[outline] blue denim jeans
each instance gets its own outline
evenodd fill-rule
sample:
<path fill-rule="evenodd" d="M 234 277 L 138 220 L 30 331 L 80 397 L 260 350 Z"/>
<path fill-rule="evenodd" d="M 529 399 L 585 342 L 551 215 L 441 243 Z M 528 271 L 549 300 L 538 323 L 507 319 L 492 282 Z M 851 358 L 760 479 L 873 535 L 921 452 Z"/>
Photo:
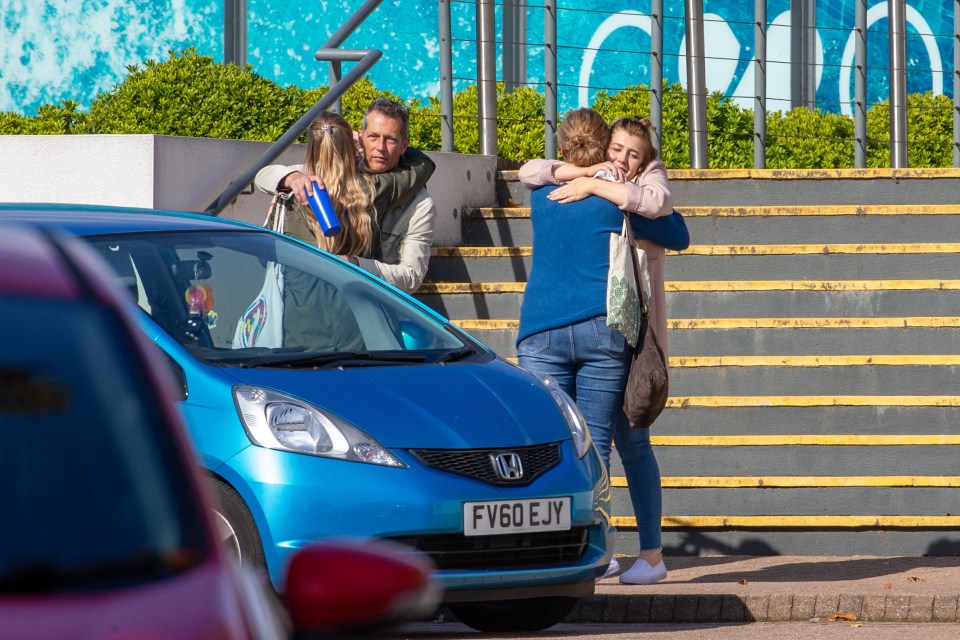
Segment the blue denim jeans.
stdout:
<path fill-rule="evenodd" d="M 595 445 L 608 470 L 611 448 L 614 443 L 622 462 L 637 523 L 641 551 L 661 548 L 662 493 L 659 468 L 650 442 L 649 429 L 631 429 L 622 408 L 624 391 L 628 375 L 632 351 L 621 333 L 607 326 L 604 315 L 583 322 L 545 331 L 527 337 L 518 344 L 518 364 L 524 368 L 538 374 L 551 376 L 573 398 L 584 417 Z"/>

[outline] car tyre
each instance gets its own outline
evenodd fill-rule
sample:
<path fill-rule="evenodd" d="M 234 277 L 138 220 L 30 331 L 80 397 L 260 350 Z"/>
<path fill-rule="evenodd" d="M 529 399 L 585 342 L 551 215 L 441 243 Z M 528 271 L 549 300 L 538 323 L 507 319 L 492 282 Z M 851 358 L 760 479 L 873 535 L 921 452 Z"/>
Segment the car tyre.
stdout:
<path fill-rule="evenodd" d="M 235 558 L 240 566 L 266 571 L 265 557 L 261 540 L 254 520 L 243 499 L 235 489 L 221 480 L 215 479 L 211 481 L 216 501 L 213 511 L 214 521 L 222 543 L 230 556 Z"/>
<path fill-rule="evenodd" d="M 546 629 L 560 622 L 571 612 L 578 602 L 578 598 L 557 596 L 514 600 L 488 601 L 461 603 L 451 603 L 446 606 L 461 623 L 483 632 L 507 632 L 538 631 Z"/>

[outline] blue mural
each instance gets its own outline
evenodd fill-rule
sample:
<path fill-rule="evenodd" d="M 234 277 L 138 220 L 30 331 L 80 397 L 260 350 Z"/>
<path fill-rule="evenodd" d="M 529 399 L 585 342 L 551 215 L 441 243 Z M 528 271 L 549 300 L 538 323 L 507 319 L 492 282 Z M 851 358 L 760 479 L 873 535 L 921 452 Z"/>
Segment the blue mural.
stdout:
<path fill-rule="evenodd" d="M 213 0 L 0 0 L 0 110 L 29 114 L 43 104 L 72 98 L 86 107 L 98 93 L 109 90 L 124 78 L 128 66 L 167 57 L 167 50 L 193 46 L 201 53 L 222 60 L 223 1 Z M 558 0 L 559 98 L 561 110 L 589 103 L 600 89 L 614 92 L 625 86 L 649 82 L 650 0 Z M 248 0 L 248 60 L 254 71 L 281 84 L 295 84 L 308 88 L 328 84 L 327 68 L 312 55 L 364 0 Z M 368 74 L 375 85 L 409 99 L 439 95 L 438 3 L 385 0 L 343 46 L 382 49 L 384 58 Z M 750 108 L 753 94 L 753 3 L 742 0 L 704 0 L 708 89 L 724 92 Z M 940 0 L 907 0 L 908 91 L 952 94 L 953 4 Z M 817 9 L 818 106 L 829 111 L 851 113 L 855 0 L 820 0 Z M 789 0 L 768 0 L 768 94 L 772 108 L 789 107 L 790 90 Z M 873 102 L 887 98 L 887 1 L 868 2 L 868 101 Z M 475 3 L 465 0 L 451 2 L 455 90 L 475 82 Z M 664 76 L 667 81 L 685 83 L 683 0 L 664 0 Z M 528 12 L 528 81 L 539 89 L 543 66 L 543 6 L 521 2 Z"/>

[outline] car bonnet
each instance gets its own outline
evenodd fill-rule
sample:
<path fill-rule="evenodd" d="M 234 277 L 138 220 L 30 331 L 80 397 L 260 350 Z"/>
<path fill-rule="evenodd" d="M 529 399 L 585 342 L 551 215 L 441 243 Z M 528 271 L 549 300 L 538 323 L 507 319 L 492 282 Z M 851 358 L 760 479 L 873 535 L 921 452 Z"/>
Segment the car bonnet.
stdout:
<path fill-rule="evenodd" d="M 483 363 L 460 363 L 443 365 L 379 366 L 319 370 L 231 369 L 232 373 L 246 384 L 262 385 L 303 399 L 348 421 L 390 448 L 480 448 L 527 445 L 568 439 L 570 434 L 560 410 L 549 394 L 531 374 L 502 360 L 497 359 Z"/>

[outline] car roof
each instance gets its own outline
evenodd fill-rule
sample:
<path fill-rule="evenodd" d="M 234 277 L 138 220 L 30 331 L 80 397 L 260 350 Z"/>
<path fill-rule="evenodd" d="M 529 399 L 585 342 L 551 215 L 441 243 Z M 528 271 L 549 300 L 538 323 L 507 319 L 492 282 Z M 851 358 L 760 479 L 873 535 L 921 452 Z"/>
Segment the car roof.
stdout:
<path fill-rule="evenodd" d="M 245 223 L 202 214 L 145 208 L 53 203 L 0 203 L 0 222 L 15 222 L 57 228 L 74 235 L 85 236 L 118 233 L 182 230 L 255 230 L 260 228 Z"/>

